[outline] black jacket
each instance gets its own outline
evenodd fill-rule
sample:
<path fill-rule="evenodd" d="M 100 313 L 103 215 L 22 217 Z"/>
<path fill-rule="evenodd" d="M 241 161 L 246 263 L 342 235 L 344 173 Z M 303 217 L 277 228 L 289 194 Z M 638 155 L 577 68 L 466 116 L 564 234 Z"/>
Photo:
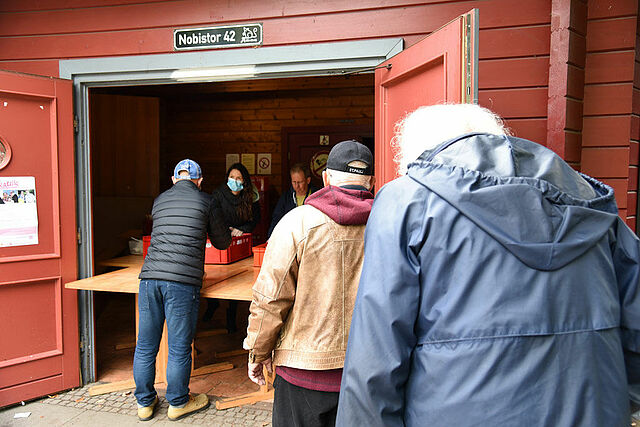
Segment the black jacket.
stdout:
<path fill-rule="evenodd" d="M 225 250 L 231 242 L 230 230 L 223 224 L 220 212 L 212 208 L 210 195 L 200 191 L 196 185 L 189 180 L 181 180 L 157 197 L 154 202 L 152 211 L 153 225 L 150 244 L 139 278 L 173 281 L 195 286 L 201 286 L 204 273 L 204 251 L 207 233 L 214 247 Z"/>
<path fill-rule="evenodd" d="M 267 238 L 269 238 L 273 231 L 273 230 L 282 217 L 297 206 L 295 191 L 291 185 L 288 190 L 282 194 L 277 203 L 273 213 L 271 223 L 267 234 Z M 310 183 L 307 195 L 304 200 L 319 189 Z"/>
<path fill-rule="evenodd" d="M 224 183 L 214 190 L 212 194 L 212 208 L 221 211 L 224 223 L 229 227 L 233 227 L 247 233 L 251 233 L 254 229 L 260 220 L 260 205 L 258 199 L 259 197 L 257 193 L 254 194 L 254 201 L 252 205 L 252 213 L 251 218 L 244 218 L 239 215 L 237 210 L 241 200 L 240 195 L 237 196 L 232 193 L 228 186 Z"/>

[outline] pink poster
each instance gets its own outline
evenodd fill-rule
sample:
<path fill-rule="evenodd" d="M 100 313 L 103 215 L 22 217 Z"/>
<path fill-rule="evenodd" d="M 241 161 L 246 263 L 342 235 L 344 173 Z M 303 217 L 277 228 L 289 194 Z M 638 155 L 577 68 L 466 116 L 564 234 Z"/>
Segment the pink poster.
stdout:
<path fill-rule="evenodd" d="M 0 247 L 30 245 L 34 245 L 38 244 L 38 225 L 37 208 L 35 186 L 35 177 L 0 177 Z"/>

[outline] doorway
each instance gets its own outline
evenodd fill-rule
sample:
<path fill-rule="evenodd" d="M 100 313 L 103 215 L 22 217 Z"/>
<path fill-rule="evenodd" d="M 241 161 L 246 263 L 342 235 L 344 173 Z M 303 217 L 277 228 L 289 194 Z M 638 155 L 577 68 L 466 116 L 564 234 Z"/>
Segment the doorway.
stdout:
<path fill-rule="evenodd" d="M 173 84 L 177 82 L 200 82 L 207 81 L 226 82 L 235 81 L 247 84 L 270 78 L 288 78 L 310 76 L 340 75 L 358 70 L 367 69 L 371 70 L 383 61 L 402 51 L 404 41 L 399 38 L 352 41 L 271 47 L 256 49 L 233 49 L 154 55 L 64 60 L 60 61 L 60 77 L 73 80 L 76 121 L 76 186 L 79 247 L 78 245 L 78 278 L 94 276 L 93 234 L 93 213 L 91 203 L 91 166 L 89 120 L 89 93 L 91 89 L 114 87 Z M 80 290 L 78 301 L 80 324 L 81 366 L 83 382 L 95 381 L 95 348 L 93 292 Z M 214 79 L 196 73 L 204 67 L 226 70 Z M 233 70 L 246 65 L 254 70 L 251 76 L 233 74 Z M 187 79 L 184 70 L 193 71 Z"/>
<path fill-rule="evenodd" d="M 261 229 L 267 231 L 278 196 L 289 187 L 288 166 L 299 161 L 311 163 L 316 153 L 344 139 L 357 139 L 369 145 L 373 153 L 374 109 L 374 74 L 347 76 L 301 77 L 205 83 L 100 87 L 90 89 L 88 94 L 91 179 L 93 270 L 96 275 L 110 270 L 108 260 L 130 254 L 129 242 L 141 239 L 150 230 L 149 217 L 154 197 L 170 187 L 174 164 L 184 158 L 194 159 L 201 165 L 204 177 L 202 190 L 210 194 L 218 185 L 225 185 L 227 155 L 268 153 L 272 160 L 268 173 L 261 174 L 257 164 L 247 165 L 252 175 L 265 183 L 261 196 Z M 95 379 L 99 381 L 118 381 L 130 378 L 135 340 L 134 296 L 94 291 L 92 303 L 95 344 Z M 238 332 L 220 335 L 208 332 L 225 329 L 224 303 L 210 322 L 201 321 L 207 304 L 203 301 L 196 340 L 196 368 L 220 361 L 215 356 L 241 349 L 248 313 L 248 303 L 240 303 L 236 320 Z M 238 394 L 249 392 L 243 361 L 245 354 L 225 358 L 238 367 L 225 375 Z M 199 379 L 196 392 L 229 395 L 213 378 L 208 382 Z"/>

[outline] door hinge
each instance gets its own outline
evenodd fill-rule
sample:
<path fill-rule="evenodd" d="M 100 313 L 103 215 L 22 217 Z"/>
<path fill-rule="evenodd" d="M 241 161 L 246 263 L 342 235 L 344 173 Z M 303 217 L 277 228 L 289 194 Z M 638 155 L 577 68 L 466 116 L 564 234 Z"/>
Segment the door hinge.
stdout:
<path fill-rule="evenodd" d="M 79 121 L 77 116 L 74 116 L 73 122 L 74 132 L 75 133 L 77 134 L 79 130 Z"/>
<path fill-rule="evenodd" d="M 82 244 L 81 230 L 79 227 L 77 230 L 77 240 L 78 244 Z"/>

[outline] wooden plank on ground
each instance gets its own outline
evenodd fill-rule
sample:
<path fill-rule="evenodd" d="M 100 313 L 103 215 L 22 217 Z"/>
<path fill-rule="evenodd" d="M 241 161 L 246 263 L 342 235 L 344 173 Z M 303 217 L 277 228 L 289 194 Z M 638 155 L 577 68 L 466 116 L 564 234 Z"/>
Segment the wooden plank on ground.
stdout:
<path fill-rule="evenodd" d="M 97 385 L 89 388 L 89 395 L 94 396 L 109 393 L 116 391 L 126 390 L 128 389 L 135 388 L 135 383 L 133 379 L 128 380 L 120 381 L 115 382 Z"/>
<path fill-rule="evenodd" d="M 195 376 L 204 375 L 212 373 L 230 370 L 234 368 L 233 364 L 226 362 L 219 363 L 203 366 L 192 371 L 191 376 Z"/>
<path fill-rule="evenodd" d="M 216 401 L 216 409 L 221 410 L 239 406 L 243 405 L 252 404 L 260 401 L 273 399 L 274 390 L 272 389 L 266 392 L 262 391 L 247 394 L 237 397 L 227 398 Z"/>

